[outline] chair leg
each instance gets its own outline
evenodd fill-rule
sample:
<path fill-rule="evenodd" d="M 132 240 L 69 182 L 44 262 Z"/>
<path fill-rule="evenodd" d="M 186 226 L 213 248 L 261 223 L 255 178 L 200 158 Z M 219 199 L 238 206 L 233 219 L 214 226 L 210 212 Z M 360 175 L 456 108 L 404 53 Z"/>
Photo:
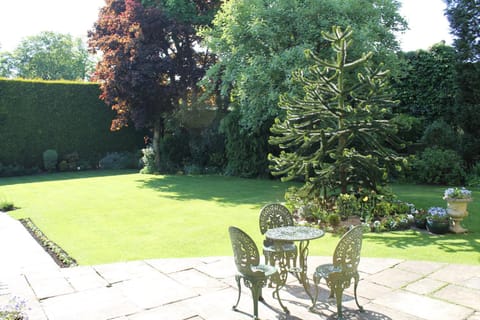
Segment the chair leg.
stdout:
<path fill-rule="evenodd" d="M 253 301 L 254 316 L 253 319 L 258 319 L 258 302 L 260 298 L 261 294 L 261 290 L 260 283 L 252 283 L 251 289 Z"/>
<path fill-rule="evenodd" d="M 335 284 L 333 288 L 332 289 L 332 293 L 334 292 L 336 300 L 337 308 L 337 319 L 343 319 L 342 308 L 342 303 L 343 289 L 341 285 L 342 284 Z"/>
<path fill-rule="evenodd" d="M 313 275 L 313 280 L 315 288 L 314 300 L 311 307 L 310 306 L 310 311 L 312 311 L 315 309 L 318 298 L 319 290 L 319 284 L 321 280 L 321 277 L 315 272 Z"/>
<path fill-rule="evenodd" d="M 354 293 L 355 301 L 357 305 L 357 306 L 362 313 L 364 310 L 365 309 L 361 306 L 360 305 L 357 298 L 357 289 L 359 281 L 359 278 L 358 273 L 355 277 L 354 275 Z"/>
<path fill-rule="evenodd" d="M 232 309 L 236 311 L 240 300 L 241 294 L 241 283 L 240 285 L 241 276 L 237 275 L 235 277 L 237 283 L 238 291 L 238 295 L 236 303 L 232 308 Z"/>

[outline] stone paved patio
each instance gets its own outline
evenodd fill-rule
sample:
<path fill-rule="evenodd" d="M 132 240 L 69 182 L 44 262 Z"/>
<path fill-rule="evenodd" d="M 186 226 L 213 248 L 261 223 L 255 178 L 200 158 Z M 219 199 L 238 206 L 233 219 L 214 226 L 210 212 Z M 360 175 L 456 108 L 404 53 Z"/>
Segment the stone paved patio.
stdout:
<path fill-rule="evenodd" d="M 0 249 L 2 260 L 0 267 L 0 306 L 5 305 L 11 296 L 20 296 L 27 300 L 29 320 L 150 320 L 251 319 L 252 303 L 249 291 L 244 287 L 238 313 L 231 310 L 237 294 L 234 278 L 235 268 L 232 257 L 208 257 L 181 259 L 162 259 L 115 263 L 105 265 L 59 268 L 19 223 L 4 213 L 0 213 Z M 358 293 L 365 312 L 361 313 L 357 310 L 351 289 L 344 294 L 344 315 L 346 319 L 405 320 L 429 319 L 434 320 L 480 320 L 480 265 L 476 266 L 405 260 L 363 258 L 360 265 L 361 277 Z M 315 312 L 309 312 L 309 301 L 300 284 L 291 276 L 288 285 L 281 292 L 282 299 L 290 312 L 290 316 L 283 313 L 276 300 L 271 297 L 272 289 L 264 289 L 265 304 L 260 303 L 259 314 L 261 319 L 336 319 L 336 307 L 334 301 L 329 300 L 326 286 L 322 284 L 320 288 L 320 298 Z M 309 257 L 310 271 L 318 264 L 328 262 L 330 257 Z"/>

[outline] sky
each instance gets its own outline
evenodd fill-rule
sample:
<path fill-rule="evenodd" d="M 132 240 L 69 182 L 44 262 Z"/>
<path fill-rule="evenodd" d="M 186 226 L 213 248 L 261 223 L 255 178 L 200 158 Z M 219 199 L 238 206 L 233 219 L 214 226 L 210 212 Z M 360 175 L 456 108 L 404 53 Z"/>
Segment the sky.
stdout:
<path fill-rule="evenodd" d="M 87 31 L 92 28 L 98 17 L 98 11 L 104 4 L 104 0 L 0 0 L 0 51 L 13 51 L 23 38 L 35 35 L 43 31 L 53 31 L 59 33 L 68 33 L 75 37 L 86 39 Z M 399 36 L 402 50 L 409 51 L 420 49 L 427 49 L 432 45 L 443 40 L 448 44 L 452 44 L 452 39 L 449 33 L 449 27 L 447 19 L 443 14 L 445 7 L 443 0 L 401 0 L 402 6 L 400 14 L 404 16 L 409 24 L 410 30 Z"/>

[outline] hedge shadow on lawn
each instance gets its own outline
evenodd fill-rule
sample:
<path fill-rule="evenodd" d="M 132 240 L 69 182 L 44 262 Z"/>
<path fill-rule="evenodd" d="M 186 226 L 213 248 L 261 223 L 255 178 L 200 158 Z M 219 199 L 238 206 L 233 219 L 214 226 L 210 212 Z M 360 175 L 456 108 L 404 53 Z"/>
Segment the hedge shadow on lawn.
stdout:
<path fill-rule="evenodd" d="M 125 170 L 127 169 L 119 170 L 103 170 L 100 169 L 96 170 L 90 170 L 74 172 L 63 172 L 43 173 L 32 175 L 26 176 L 4 177 L 0 178 L 0 185 L 32 183 L 46 182 L 53 181 L 60 181 L 78 179 L 101 177 L 116 176 L 121 175 L 134 174 L 138 173 L 138 170 Z"/>
<path fill-rule="evenodd" d="M 419 247 L 436 246 L 446 253 L 467 252 L 480 252 L 480 244 L 477 240 L 478 235 L 474 233 L 460 234 L 452 234 L 436 235 L 425 232 L 415 232 L 415 233 L 403 235 L 401 234 L 397 234 L 393 237 L 382 236 L 382 234 L 372 233 L 368 233 L 364 234 L 364 238 L 370 242 L 379 244 L 396 249 L 405 249 L 415 247 Z"/>
<path fill-rule="evenodd" d="M 153 176 L 149 179 L 136 180 L 142 187 L 152 189 L 162 193 L 162 197 L 170 198 L 181 201 L 199 200 L 212 201 L 235 204 L 252 204 L 258 206 L 264 204 L 267 199 L 278 198 L 274 201 L 284 201 L 284 193 L 290 184 L 270 180 L 252 179 L 211 175 L 166 175 L 164 176 Z"/>

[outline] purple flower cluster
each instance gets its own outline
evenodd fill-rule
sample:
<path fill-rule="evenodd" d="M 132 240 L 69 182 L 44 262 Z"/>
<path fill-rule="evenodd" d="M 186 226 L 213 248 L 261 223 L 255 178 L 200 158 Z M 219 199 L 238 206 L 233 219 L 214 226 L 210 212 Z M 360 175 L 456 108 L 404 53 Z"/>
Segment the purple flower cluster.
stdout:
<path fill-rule="evenodd" d="M 0 307 L 0 319 L 11 320 L 28 320 L 28 317 L 25 311 L 27 309 L 26 302 L 24 299 L 18 297 L 15 297 L 11 298 L 8 304 L 2 307 Z"/>

